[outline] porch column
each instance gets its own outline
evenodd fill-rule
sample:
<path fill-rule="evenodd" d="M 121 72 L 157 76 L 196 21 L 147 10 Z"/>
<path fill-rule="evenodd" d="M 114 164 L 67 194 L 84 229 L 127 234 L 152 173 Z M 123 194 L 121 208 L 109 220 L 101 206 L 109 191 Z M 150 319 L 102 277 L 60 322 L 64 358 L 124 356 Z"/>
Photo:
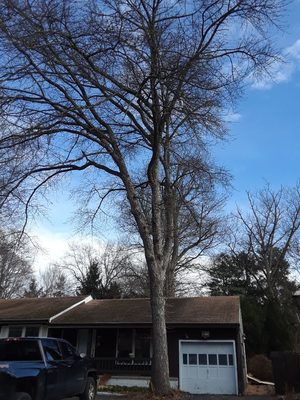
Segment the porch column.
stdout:
<path fill-rule="evenodd" d="M 9 327 L 7 326 L 2 326 L 0 330 L 0 338 L 7 338 L 9 333 Z"/>
<path fill-rule="evenodd" d="M 39 335 L 37 336 L 42 337 L 47 337 L 48 335 L 48 327 L 46 326 L 40 326 L 39 331 Z"/>
<path fill-rule="evenodd" d="M 87 355 L 89 355 L 91 354 L 88 354 L 89 346 L 90 334 L 89 336 L 90 330 L 88 329 L 78 329 L 77 340 L 77 349 L 79 353 L 83 353 Z"/>

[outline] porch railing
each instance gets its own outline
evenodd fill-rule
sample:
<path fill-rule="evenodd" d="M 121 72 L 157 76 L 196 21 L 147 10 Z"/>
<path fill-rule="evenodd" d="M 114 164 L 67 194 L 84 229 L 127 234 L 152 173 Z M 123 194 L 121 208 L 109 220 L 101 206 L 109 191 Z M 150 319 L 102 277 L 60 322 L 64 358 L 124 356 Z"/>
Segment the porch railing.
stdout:
<path fill-rule="evenodd" d="M 121 358 L 97 357 L 95 358 L 97 369 L 100 373 L 118 373 L 123 374 L 128 373 L 132 373 L 136 372 L 140 374 L 150 373 L 151 369 L 151 365 L 152 361 L 151 358 Z"/>

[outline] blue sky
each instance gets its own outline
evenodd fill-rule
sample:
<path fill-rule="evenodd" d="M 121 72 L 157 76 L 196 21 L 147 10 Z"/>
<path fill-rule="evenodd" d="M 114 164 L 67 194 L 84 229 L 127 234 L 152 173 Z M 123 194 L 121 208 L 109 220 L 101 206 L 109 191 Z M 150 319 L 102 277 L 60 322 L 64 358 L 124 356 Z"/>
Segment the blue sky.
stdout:
<path fill-rule="evenodd" d="M 264 80 L 256 84 L 251 84 L 247 87 L 243 96 L 236 108 L 236 113 L 233 117 L 234 122 L 230 123 L 229 136 L 227 142 L 219 144 L 213 151 L 215 160 L 226 168 L 233 176 L 232 183 L 233 187 L 232 194 L 229 201 L 228 208 L 234 207 L 235 203 L 243 204 L 246 200 L 245 190 L 254 191 L 263 186 L 265 182 L 270 183 L 272 187 L 277 188 L 281 185 L 294 185 L 300 177 L 300 17 L 300 0 L 290 3 L 285 19 L 287 22 L 284 30 L 277 38 L 276 46 L 280 48 L 286 63 L 274 66 L 273 71 L 274 75 L 273 80 Z"/>
<path fill-rule="evenodd" d="M 268 182 L 272 187 L 277 188 L 281 185 L 294 185 L 300 177 L 300 0 L 296 0 L 289 5 L 283 21 L 284 30 L 274 37 L 274 43 L 280 50 L 287 63 L 273 66 L 273 81 L 265 80 L 255 84 L 249 84 L 237 106 L 232 118 L 233 122 L 229 126 L 229 136 L 227 141 L 217 145 L 212 149 L 214 158 L 218 165 L 223 165 L 233 176 L 232 184 L 233 188 L 228 202 L 227 211 L 232 210 L 237 202 L 241 207 L 246 205 L 246 190 L 254 191 Z M 57 193 L 52 199 L 52 205 L 49 209 L 49 220 L 41 219 L 33 229 L 37 236 L 41 239 L 42 245 L 48 251 L 36 262 L 40 263 L 60 256 L 67 248 L 66 244 L 67 240 L 76 239 L 70 222 L 73 206 L 64 193 Z M 112 227 L 107 223 L 101 234 L 103 239 L 108 236 Z"/>

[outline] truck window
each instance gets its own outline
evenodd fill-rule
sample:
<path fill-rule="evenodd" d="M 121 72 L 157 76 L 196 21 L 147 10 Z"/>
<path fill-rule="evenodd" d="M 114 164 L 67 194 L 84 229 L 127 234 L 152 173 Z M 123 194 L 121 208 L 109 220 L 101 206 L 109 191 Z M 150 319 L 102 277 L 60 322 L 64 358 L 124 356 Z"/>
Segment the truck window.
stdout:
<path fill-rule="evenodd" d="M 39 347 L 37 341 L 32 341 L 10 340 L 6 340 L 0 341 L 0 361 L 41 361 L 42 359 Z"/>
<path fill-rule="evenodd" d="M 72 346 L 67 343 L 63 342 L 61 342 L 60 345 L 61 346 L 63 359 L 68 360 L 72 360 L 76 359 L 76 351 Z"/>
<path fill-rule="evenodd" d="M 57 341 L 49 339 L 43 339 L 42 342 L 46 358 L 49 361 L 53 361 L 62 360 L 62 357 L 59 346 Z"/>

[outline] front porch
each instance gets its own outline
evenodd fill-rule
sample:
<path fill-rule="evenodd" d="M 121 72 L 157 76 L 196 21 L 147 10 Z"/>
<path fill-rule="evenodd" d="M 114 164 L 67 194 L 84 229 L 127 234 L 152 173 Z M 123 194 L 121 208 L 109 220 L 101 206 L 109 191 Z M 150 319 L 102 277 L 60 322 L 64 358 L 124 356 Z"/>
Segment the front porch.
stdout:
<path fill-rule="evenodd" d="M 151 372 L 152 356 L 151 328 L 89 328 L 91 329 L 57 327 L 48 329 L 48 336 L 54 337 L 63 338 L 71 342 L 77 348 L 79 352 L 95 358 L 97 367 L 100 374 L 120 375 L 123 376 L 127 375 L 150 376 Z"/>

